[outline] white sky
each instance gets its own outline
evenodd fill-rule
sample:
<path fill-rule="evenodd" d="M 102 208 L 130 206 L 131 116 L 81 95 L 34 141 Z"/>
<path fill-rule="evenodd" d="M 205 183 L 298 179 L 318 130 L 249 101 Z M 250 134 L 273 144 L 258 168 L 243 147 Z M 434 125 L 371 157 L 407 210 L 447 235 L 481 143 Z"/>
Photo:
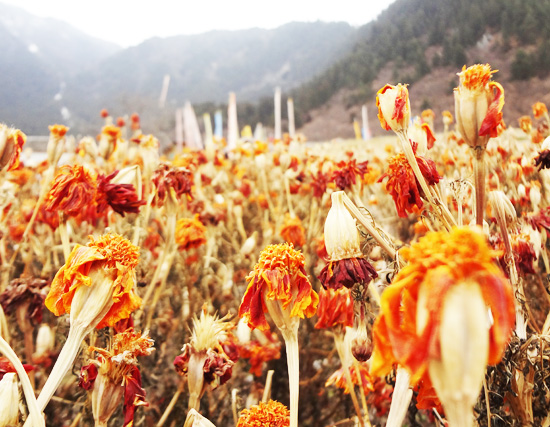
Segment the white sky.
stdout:
<path fill-rule="evenodd" d="M 0 0 L 0 2 L 12 4 L 38 16 L 51 17 L 66 21 L 88 34 L 102 39 L 114 42 L 124 47 L 135 45 L 151 37 L 167 37 L 180 34 L 196 34 L 218 29 L 275 28 L 288 22 L 295 21 L 311 22 L 319 20 L 329 22 L 344 21 L 356 26 L 369 22 L 395 0 L 339 0 L 335 1 L 289 0 L 154 0 L 150 1 L 126 0 Z"/>

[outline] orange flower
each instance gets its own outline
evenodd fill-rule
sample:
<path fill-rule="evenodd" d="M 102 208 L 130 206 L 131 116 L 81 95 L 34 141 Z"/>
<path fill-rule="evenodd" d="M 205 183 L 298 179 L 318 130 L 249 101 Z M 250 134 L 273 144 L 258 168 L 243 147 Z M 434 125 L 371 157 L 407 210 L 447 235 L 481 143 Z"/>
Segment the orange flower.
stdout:
<path fill-rule="evenodd" d="M 533 113 L 536 119 L 538 119 L 548 113 L 548 112 L 547 108 L 545 104 L 541 102 L 536 102 L 532 107 Z"/>
<path fill-rule="evenodd" d="M 175 238 L 176 242 L 179 246 L 180 250 L 188 250 L 192 248 L 196 248 L 206 243 L 206 228 L 199 219 L 199 214 L 195 214 L 194 218 L 183 218 L 178 220 L 176 224 L 176 233 Z"/>
<path fill-rule="evenodd" d="M 285 220 L 281 228 L 280 233 L 281 237 L 287 242 L 299 247 L 304 246 L 306 242 L 305 231 L 301 221 L 299 217 L 286 213 Z"/>
<path fill-rule="evenodd" d="M 83 166 L 79 165 L 72 166 L 66 165 L 61 167 L 54 179 L 49 193 L 46 200 L 46 210 L 51 211 L 63 211 L 66 215 L 77 216 L 85 207 L 94 203 L 96 192 L 96 184 L 95 180 Z"/>
<path fill-rule="evenodd" d="M 332 172 L 331 179 L 340 190 L 350 189 L 354 184 L 361 183 L 364 176 L 368 171 L 368 161 L 357 163 L 355 159 L 351 159 L 350 161 L 341 161 L 336 164 L 336 169 Z"/>
<path fill-rule="evenodd" d="M 447 126 L 453 123 L 454 120 L 451 112 L 447 110 L 445 110 L 442 112 L 443 120 L 444 124 Z"/>
<path fill-rule="evenodd" d="M 9 171 L 16 169 L 19 165 L 19 159 L 22 149 L 22 148 L 26 141 L 26 135 L 18 129 L 9 128 L 5 125 L 0 123 L 0 170 L 3 170 L 6 166 L 6 170 Z"/>
<path fill-rule="evenodd" d="M 257 328 L 263 331 L 270 330 L 264 314 L 268 309 L 266 302 L 279 303 L 281 312 L 279 316 L 304 318 L 314 316 L 319 299 L 317 294 L 312 288 L 305 271 L 305 259 L 302 253 L 294 249 L 292 245 L 285 243 L 277 245 L 269 245 L 262 251 L 258 262 L 247 277 L 248 285 L 239 309 L 239 316 L 244 317 L 247 323 L 252 329 Z M 275 323 L 280 319 L 274 319 Z"/>
<path fill-rule="evenodd" d="M 369 373 L 367 365 L 364 361 L 363 362 L 355 363 L 349 368 L 352 381 L 353 384 L 363 388 L 365 394 L 368 394 L 374 390 L 373 385 L 374 380 Z M 328 387 L 332 385 L 344 390 L 345 395 L 350 393 L 350 391 L 345 376 L 344 368 L 340 368 L 329 377 L 325 383 L 325 387 Z"/>
<path fill-rule="evenodd" d="M 340 326 L 343 328 L 347 326 L 352 327 L 354 316 L 353 303 L 351 297 L 350 290 L 344 287 L 336 290 L 330 288 L 326 289 L 321 289 L 319 296 L 319 303 L 317 311 L 318 321 L 315 325 L 315 329 L 321 329 L 332 328 Z"/>
<path fill-rule="evenodd" d="M 525 134 L 530 134 L 532 126 L 532 122 L 530 117 L 528 116 L 523 116 L 518 119 L 518 121 L 519 125 L 523 132 L 527 133 Z"/>
<path fill-rule="evenodd" d="M 257 405 L 253 405 L 250 409 L 245 409 L 241 411 L 237 425 L 237 427 L 286 427 L 290 426 L 290 411 L 281 403 L 270 399 L 268 402 L 261 402 Z"/>
<path fill-rule="evenodd" d="M 379 183 L 386 177 L 390 178 L 386 184 L 386 189 L 391 195 L 393 199 L 400 217 L 406 217 L 408 213 L 414 212 L 415 207 L 422 210 L 423 204 L 422 197 L 424 195 L 420 186 L 408 161 L 402 152 L 390 159 L 388 169 L 378 180 Z M 422 174 L 426 180 L 428 185 L 433 185 L 438 183 L 440 178 L 433 161 L 420 156 L 415 156 Z M 413 152 L 416 152 L 416 144 L 413 143 Z"/>
<path fill-rule="evenodd" d="M 514 300 L 511 287 L 493 261 L 494 254 L 490 249 L 483 235 L 468 228 L 454 228 L 451 233 L 441 232 L 432 232 L 427 234 L 409 248 L 405 248 L 400 251 L 401 256 L 410 262 L 395 277 L 392 283 L 381 295 L 381 314 L 375 322 L 373 330 L 374 350 L 371 371 L 374 375 L 382 376 L 390 372 L 394 363 L 399 363 L 411 372 L 413 384 L 418 382 L 427 369 L 429 360 L 440 358 L 440 327 L 441 311 L 447 295 L 454 288 L 465 282 L 472 282 L 479 287 L 485 303 L 491 310 L 494 322 L 489 332 L 489 343 L 488 364 L 497 364 L 502 356 L 513 326 L 515 317 Z"/>
<path fill-rule="evenodd" d="M 280 358 L 280 354 L 281 344 L 276 333 L 268 332 L 270 331 L 264 332 L 258 330 L 255 333 L 263 335 L 262 340 L 251 340 L 239 346 L 239 356 L 245 359 L 249 359 L 251 373 L 258 377 L 262 376 L 262 369 L 264 364 L 272 360 Z"/>
<path fill-rule="evenodd" d="M 66 263 L 58 272 L 53 279 L 50 291 L 45 301 L 45 306 L 57 316 L 67 313 L 71 313 L 73 300 L 76 291 L 80 286 L 92 287 L 102 285 L 111 287 L 112 305 L 98 322 L 96 328 L 100 329 L 107 326 L 112 326 L 118 321 L 129 317 L 132 312 L 140 306 L 142 300 L 134 293 L 135 275 L 135 268 L 138 263 L 139 249 L 121 236 L 107 233 L 96 240 L 90 236 L 91 241 L 86 246 L 76 245 L 72 251 Z M 107 283 L 102 282 L 100 275 L 108 278 Z M 93 281 L 97 280 L 99 284 Z"/>

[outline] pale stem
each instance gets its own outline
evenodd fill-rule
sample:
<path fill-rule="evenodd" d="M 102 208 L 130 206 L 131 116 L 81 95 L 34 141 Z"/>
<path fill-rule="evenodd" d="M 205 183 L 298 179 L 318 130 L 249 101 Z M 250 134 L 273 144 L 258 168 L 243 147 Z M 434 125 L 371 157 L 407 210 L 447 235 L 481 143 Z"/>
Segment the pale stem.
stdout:
<path fill-rule="evenodd" d="M 65 263 L 70 255 L 70 240 L 68 230 L 68 226 L 67 219 L 64 213 L 60 210 L 59 215 L 60 223 L 58 228 L 61 238 Z"/>
<path fill-rule="evenodd" d="M 268 184 L 267 175 L 265 169 L 261 169 L 260 172 L 260 176 L 262 184 L 263 190 L 265 194 L 268 205 L 269 211 L 271 215 L 272 219 L 273 217 L 274 219 L 275 211 L 274 205 L 269 192 L 269 188 Z"/>
<path fill-rule="evenodd" d="M 412 398 L 413 392 L 410 386 L 410 375 L 406 369 L 398 365 L 396 373 L 396 379 L 386 426 L 389 427 L 400 427 L 403 423 L 403 421 L 407 413 L 410 402 Z"/>
<path fill-rule="evenodd" d="M 474 150 L 474 178 L 476 201 L 476 224 L 483 227 L 483 220 L 485 208 L 485 175 L 486 171 L 484 161 L 485 149 L 481 147 L 476 147 Z"/>
<path fill-rule="evenodd" d="M 361 385 L 359 388 L 360 392 L 361 401 L 363 408 L 364 413 L 365 411 L 366 417 L 366 423 L 367 427 L 371 427 L 370 421 L 368 418 L 368 412 L 369 414 L 364 388 L 362 385 L 363 384 L 360 372 L 360 362 L 358 361 L 354 358 L 354 362 L 356 366 L 356 374 L 357 380 Z"/>
<path fill-rule="evenodd" d="M 289 380 L 290 402 L 290 427 L 298 427 L 298 414 L 299 392 L 299 351 L 297 330 L 287 330 L 282 330 L 282 331 L 285 342 L 287 358 Z"/>
<path fill-rule="evenodd" d="M 236 389 L 232 389 L 231 397 L 232 407 L 232 412 L 234 424 L 237 425 L 238 421 L 237 401 L 237 396 L 238 390 Z M 269 376 L 269 372 L 275 372 L 271 370 L 267 372 Z"/>
<path fill-rule="evenodd" d="M 349 357 L 346 357 L 344 349 L 344 341 L 341 332 L 335 330 L 334 338 L 335 342 L 335 346 L 342 364 L 346 380 L 352 401 L 355 410 L 358 417 L 359 423 L 361 427 L 365 427 L 364 419 L 362 415 L 352 379 L 350 374 Z M 366 416 L 369 414 L 365 414 Z"/>
<path fill-rule="evenodd" d="M 147 199 L 147 201 L 144 215 L 144 219 L 143 223 L 145 227 L 147 226 L 152 206 L 152 202 L 156 193 L 156 188 L 151 193 Z M 132 242 L 135 246 L 139 246 L 140 238 L 141 234 L 140 221 L 141 215 L 138 215 L 134 227 L 134 233 L 133 237 Z"/>
<path fill-rule="evenodd" d="M 274 370 L 269 370 L 267 373 L 265 386 L 262 398 L 262 402 L 266 402 L 270 399 L 271 391 L 272 379 L 274 372 Z"/>
<path fill-rule="evenodd" d="M 291 196 L 290 189 L 289 180 L 286 174 L 284 176 L 284 181 L 285 189 L 287 204 L 288 212 L 290 213 L 291 217 L 295 217 L 295 215 L 293 207 L 291 201 Z"/>
<path fill-rule="evenodd" d="M 31 384 L 28 376 L 21 362 L 16 354 L 7 342 L 0 336 L 0 352 L 4 354 L 13 365 L 18 375 L 28 407 L 29 415 L 25 424 L 34 427 L 40 427 L 45 426 L 45 422 L 38 404 Z"/>
<path fill-rule="evenodd" d="M 173 246 L 169 253 L 166 261 L 166 265 L 163 272 L 159 286 L 155 289 L 155 293 L 153 297 L 152 303 L 150 305 L 150 309 L 148 313 L 145 330 L 149 330 L 150 329 L 154 313 L 154 309 L 158 303 L 166 286 L 168 276 L 171 269 L 175 254 L 176 250 L 175 246 Z"/>
<path fill-rule="evenodd" d="M 485 398 L 486 405 L 487 419 L 487 427 L 491 427 L 491 413 L 490 408 L 489 393 L 487 385 L 486 379 L 484 376 L 483 381 L 483 386 Z"/>
<path fill-rule="evenodd" d="M 65 343 L 51 372 L 37 399 L 38 406 L 41 411 L 45 409 L 51 398 L 63 380 L 66 374 L 72 366 L 80 350 L 82 341 L 90 330 L 82 327 L 75 327 L 71 326 Z"/>

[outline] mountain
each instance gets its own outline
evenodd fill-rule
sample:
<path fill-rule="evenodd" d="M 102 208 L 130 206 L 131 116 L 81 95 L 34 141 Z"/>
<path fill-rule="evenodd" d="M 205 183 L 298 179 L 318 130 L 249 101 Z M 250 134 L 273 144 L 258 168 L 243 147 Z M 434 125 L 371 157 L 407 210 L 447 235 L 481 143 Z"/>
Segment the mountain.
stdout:
<path fill-rule="evenodd" d="M 197 35 L 185 35 L 166 38 L 153 38 L 139 45 L 118 52 L 88 71 L 75 76 L 67 87 L 66 99 L 72 101 L 71 111 L 83 119 L 82 127 L 98 116 L 97 112 L 104 106 L 117 115 L 138 111 L 145 119 L 167 113 L 158 110 L 157 105 L 164 77 L 169 74 L 170 80 L 166 106 L 173 109 L 180 107 L 186 102 L 219 104 L 227 101 L 229 92 L 236 92 L 238 102 L 256 102 L 263 96 L 272 94 L 277 85 L 289 90 L 299 86 L 332 64 L 352 48 L 356 30 L 345 23 L 301 23 L 295 22 L 270 30 L 256 28 L 237 31 L 213 31 Z M 85 98 L 87 103 L 78 103 Z"/>
<path fill-rule="evenodd" d="M 370 127 L 375 134 L 385 134 L 376 119 L 375 93 L 387 83 L 408 83 L 413 112 L 418 115 L 423 109 L 431 108 L 439 119 L 443 110 L 454 111 L 453 88 L 458 85 L 457 74 L 465 64 L 489 63 L 499 71 L 493 77 L 505 87 L 504 121 L 515 127 L 520 116 L 531 114 L 531 105 L 540 100 L 550 106 L 550 9 L 550 0 L 410 0 L 396 0 L 377 19 L 358 29 L 357 42 L 351 52 L 309 82 L 291 93 L 298 111 L 297 126 L 312 140 L 353 137 L 352 118 L 361 118 L 361 104 L 368 106 Z"/>
<path fill-rule="evenodd" d="M 120 47 L 110 43 L 90 37 L 66 23 L 50 18 L 39 18 L 19 8 L 0 3 L 0 85 L 0 121 L 22 128 L 28 133 L 46 133 L 48 125 L 61 121 L 66 108 L 61 100 L 67 80 L 118 51 Z"/>

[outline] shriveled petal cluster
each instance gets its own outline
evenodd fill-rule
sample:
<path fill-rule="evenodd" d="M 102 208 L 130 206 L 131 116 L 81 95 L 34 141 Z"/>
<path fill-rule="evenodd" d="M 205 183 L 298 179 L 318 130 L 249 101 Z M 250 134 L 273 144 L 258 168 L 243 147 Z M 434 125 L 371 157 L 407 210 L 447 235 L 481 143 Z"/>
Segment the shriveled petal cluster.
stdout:
<path fill-rule="evenodd" d="M 305 259 L 302 253 L 294 249 L 292 245 L 286 243 L 277 245 L 269 245 L 262 252 L 259 260 L 254 269 L 247 277 L 248 285 L 239 310 L 239 316 L 244 318 L 252 329 L 257 328 L 263 331 L 269 330 L 269 326 L 265 317 L 266 308 L 265 300 L 279 301 L 283 310 L 290 309 L 290 317 L 310 317 L 315 314 L 319 298 L 317 294 L 312 288 L 305 270 Z"/>
<path fill-rule="evenodd" d="M 281 344 L 276 334 L 268 331 L 266 332 L 259 332 L 265 335 L 265 340 L 261 342 L 258 340 L 251 340 L 239 346 L 239 356 L 244 359 L 249 359 L 250 367 L 250 372 L 256 376 L 261 377 L 264 364 L 272 360 L 280 358 Z"/>
<path fill-rule="evenodd" d="M 422 196 L 424 196 L 421 186 L 415 176 L 412 168 L 403 153 L 400 153 L 389 160 L 388 170 L 379 178 L 378 183 L 387 177 L 386 189 L 391 195 L 394 201 L 399 217 L 406 217 L 408 213 L 414 212 L 415 208 L 422 209 L 423 205 Z M 434 162 L 430 159 L 415 155 L 418 164 L 421 172 L 429 185 L 434 185 L 439 182 L 440 176 L 437 171 Z M 416 151 L 415 143 L 412 151 Z"/>
<path fill-rule="evenodd" d="M 348 326 L 352 328 L 353 324 L 354 314 L 353 304 L 350 293 L 350 290 L 346 288 L 335 290 L 330 288 L 328 289 L 322 289 L 319 294 L 319 303 L 317 311 L 318 320 L 314 327 L 317 329 L 322 329 L 333 328 L 339 326 L 344 327 Z"/>
<path fill-rule="evenodd" d="M 532 107 L 533 112 L 534 116 L 538 119 L 542 117 L 546 114 L 549 113 L 545 104 L 541 102 L 536 102 Z"/>
<path fill-rule="evenodd" d="M 358 163 L 354 158 L 350 160 L 337 162 L 335 170 L 332 173 L 331 179 L 340 190 L 349 189 L 351 186 L 361 182 L 368 169 L 368 161 Z"/>
<path fill-rule="evenodd" d="M 76 216 L 86 207 L 94 203 L 96 194 L 96 183 L 95 179 L 83 166 L 79 165 L 72 166 L 66 165 L 60 168 L 54 179 L 46 200 L 46 209 L 49 211 L 62 211 L 67 215 Z"/>
<path fill-rule="evenodd" d="M 89 273 L 93 270 L 99 270 L 113 277 L 112 284 L 112 291 L 113 305 L 97 326 L 98 329 L 108 326 L 112 326 L 120 320 L 128 317 L 141 303 L 141 298 L 135 294 L 134 287 L 136 280 L 135 268 L 139 259 L 139 249 L 122 236 L 113 234 L 105 234 L 96 240 L 90 236 L 91 241 L 85 246 L 76 245 L 66 262 L 57 273 L 52 282 L 50 291 L 45 301 L 45 306 L 57 316 L 71 312 L 71 303 L 77 288 L 81 286 L 94 286 Z"/>
<path fill-rule="evenodd" d="M 47 291 L 46 287 L 47 281 L 43 279 L 32 277 L 22 277 L 11 280 L 8 286 L 0 296 L 0 303 L 7 314 L 14 313 L 18 307 L 25 307 L 26 313 L 26 317 L 32 321 L 35 325 L 41 323 L 42 319 L 42 312 L 44 301 L 46 297 Z"/>
<path fill-rule="evenodd" d="M 365 362 L 360 363 L 354 363 L 350 368 L 350 373 L 353 384 L 363 388 L 366 395 L 374 391 L 374 387 L 373 386 L 374 380 L 369 373 L 368 368 Z M 328 387 L 332 385 L 344 390 L 345 395 L 350 393 L 349 386 L 346 380 L 344 369 L 340 368 L 329 377 L 325 383 L 325 387 Z"/>
<path fill-rule="evenodd" d="M 280 234 L 286 242 L 290 243 L 295 246 L 300 247 L 305 245 L 306 241 L 305 231 L 300 218 L 294 215 L 286 214 L 285 216 L 285 220 L 280 230 Z"/>
<path fill-rule="evenodd" d="M 357 283 L 365 284 L 369 283 L 378 276 L 377 272 L 367 259 L 363 257 L 355 257 L 339 260 L 329 261 L 320 273 L 319 278 L 325 289 L 339 289 L 343 287 L 350 288 Z"/>
<path fill-rule="evenodd" d="M 173 167 L 166 163 L 161 163 L 155 171 L 152 178 L 152 181 L 157 190 L 154 201 L 153 202 L 155 206 L 162 206 L 168 195 L 173 191 L 175 197 L 179 200 L 183 195 L 187 195 L 188 198 L 192 198 L 191 190 L 193 185 L 193 176 L 190 170 L 183 168 Z"/>
<path fill-rule="evenodd" d="M 290 426 L 290 411 L 281 403 L 270 399 L 268 402 L 261 402 L 257 405 L 253 405 L 250 409 L 245 409 L 241 411 L 237 425 L 237 427 L 286 427 Z"/>
<path fill-rule="evenodd" d="M 442 309 L 448 292 L 464 282 L 473 283 L 478 286 L 486 306 L 491 309 L 493 323 L 489 331 L 489 350 L 487 363 L 495 364 L 500 361 L 514 324 L 515 314 L 513 293 L 511 286 L 494 262 L 494 254 L 486 243 L 484 235 L 468 228 L 456 228 L 449 232 L 430 232 L 410 247 L 401 250 L 402 257 L 409 262 L 395 277 L 392 283 L 383 293 L 381 299 L 381 314 L 375 322 L 373 332 L 374 352 L 370 371 L 375 375 L 383 376 L 391 370 L 394 363 L 399 363 L 411 372 L 413 384 L 417 382 L 427 371 L 427 367 L 430 359 L 438 359 L 441 351 L 439 329 Z"/>
<path fill-rule="evenodd" d="M 187 250 L 199 247 L 206 243 L 206 228 L 200 220 L 199 218 L 199 214 L 195 214 L 194 218 L 182 218 L 177 221 L 176 228 L 175 240 L 181 250 Z"/>
<path fill-rule="evenodd" d="M 97 179 L 97 197 L 96 195 L 97 210 L 99 213 L 104 212 L 109 205 L 114 211 L 123 216 L 127 213 L 139 213 L 139 208 L 146 203 L 145 200 L 140 200 L 136 192 L 136 188 L 131 184 L 121 184 L 113 183 L 112 180 L 119 174 L 118 170 L 107 176 L 99 175 Z"/>

